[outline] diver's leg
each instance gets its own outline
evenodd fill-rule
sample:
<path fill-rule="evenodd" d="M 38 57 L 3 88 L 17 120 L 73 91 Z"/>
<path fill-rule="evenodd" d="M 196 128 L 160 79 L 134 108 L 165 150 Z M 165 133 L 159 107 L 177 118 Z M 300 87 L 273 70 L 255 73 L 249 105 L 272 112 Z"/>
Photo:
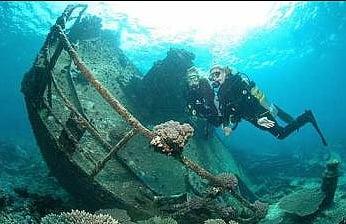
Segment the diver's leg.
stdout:
<path fill-rule="evenodd" d="M 303 126 L 307 123 L 312 123 L 312 124 L 320 136 L 322 141 L 325 146 L 327 146 L 327 143 L 321 131 L 318 126 L 313 114 L 312 111 L 308 110 L 301 115 L 287 125 L 288 126 L 283 127 L 279 126 L 276 122 L 274 127 L 267 130 L 279 139 L 283 139 L 290 135 L 293 132 Z"/>
<path fill-rule="evenodd" d="M 283 127 L 280 126 L 275 118 L 268 111 L 265 115 L 268 119 L 274 122 L 274 126 L 272 128 L 268 128 L 258 125 L 257 120 L 258 119 L 249 119 L 247 120 L 253 124 L 253 125 L 262 130 L 268 131 L 269 132 L 274 136 L 277 138 L 279 138 L 279 136 L 282 136 L 284 132 L 285 132 Z"/>
<path fill-rule="evenodd" d="M 309 121 L 311 122 L 315 129 L 318 133 L 324 145 L 326 146 L 328 145 L 325 138 L 324 137 L 324 136 L 321 131 L 313 114 L 311 110 L 306 110 L 304 114 L 308 114 L 305 116 L 309 117 Z"/>
<path fill-rule="evenodd" d="M 282 120 L 287 123 L 290 123 L 294 121 L 294 118 L 290 115 L 284 111 L 275 104 L 274 105 L 277 109 L 277 116 Z"/>
<path fill-rule="evenodd" d="M 266 116 L 268 119 L 274 121 L 274 126 L 271 128 L 266 128 L 259 125 L 258 125 L 256 120 L 251 121 L 252 124 L 261 129 L 269 132 L 274 136 L 279 139 L 283 139 L 290 135 L 293 132 L 297 130 L 304 125 L 310 121 L 309 117 L 305 113 L 299 116 L 287 125 L 284 127 L 280 126 L 276 120 L 271 114 L 267 113 Z"/>

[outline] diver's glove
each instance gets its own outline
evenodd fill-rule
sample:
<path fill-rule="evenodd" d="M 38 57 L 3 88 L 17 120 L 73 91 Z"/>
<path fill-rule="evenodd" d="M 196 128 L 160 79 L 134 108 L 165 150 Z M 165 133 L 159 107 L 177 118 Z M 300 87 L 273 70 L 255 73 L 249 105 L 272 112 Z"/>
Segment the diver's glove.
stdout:
<path fill-rule="evenodd" d="M 261 117 L 263 118 L 259 118 L 257 121 L 257 124 L 263 127 L 267 128 L 271 128 L 275 126 L 275 121 L 270 120 L 266 117 Z"/>
<path fill-rule="evenodd" d="M 222 128 L 224 132 L 225 137 L 226 136 L 229 136 L 232 132 L 233 131 L 231 127 L 227 126 L 223 126 L 222 124 Z"/>

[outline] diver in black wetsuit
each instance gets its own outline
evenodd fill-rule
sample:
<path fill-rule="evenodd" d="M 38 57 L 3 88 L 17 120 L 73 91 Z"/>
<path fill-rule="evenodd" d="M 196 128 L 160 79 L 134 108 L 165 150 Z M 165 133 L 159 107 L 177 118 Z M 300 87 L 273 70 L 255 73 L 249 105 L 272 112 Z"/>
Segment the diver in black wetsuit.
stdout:
<path fill-rule="evenodd" d="M 214 103 L 215 94 L 209 83 L 208 79 L 199 76 L 197 69 L 193 67 L 187 70 L 187 74 L 188 90 L 187 97 L 188 109 L 188 113 L 194 116 L 206 119 L 209 123 L 215 126 L 219 126 L 222 121 L 221 115 L 218 114 L 218 111 Z"/>
<path fill-rule="evenodd" d="M 206 118 L 208 122 L 216 126 L 221 125 L 227 135 L 236 128 L 241 119 L 245 119 L 258 128 L 268 131 L 278 139 L 284 139 L 296 130 L 308 123 L 312 123 L 321 138 L 324 145 L 328 145 L 320 130 L 312 113 L 309 109 L 295 119 L 286 113 L 277 106 L 273 104 L 268 104 L 263 93 L 258 88 L 245 74 L 232 72 L 228 67 L 224 68 L 218 65 L 212 67 L 209 78 L 214 88 L 217 89 L 217 95 L 216 97 L 209 84 L 204 81 L 199 80 L 197 87 L 194 91 L 190 91 L 189 106 L 194 111 L 195 115 Z M 284 127 L 280 126 L 276 120 L 275 115 L 288 124 Z"/>
<path fill-rule="evenodd" d="M 198 74 L 198 70 L 194 67 L 187 70 L 187 81 L 188 85 L 186 98 L 187 100 L 187 113 L 192 116 L 189 118 L 193 118 L 188 122 L 192 122 L 196 129 L 202 128 L 203 137 L 207 139 L 212 135 L 212 126 L 218 126 L 221 124 L 222 120 L 214 103 L 215 94 L 209 83 L 208 79 L 203 77 Z M 196 120 L 197 117 L 204 119 L 207 123 L 199 123 L 203 125 L 201 126 L 197 125 Z"/>

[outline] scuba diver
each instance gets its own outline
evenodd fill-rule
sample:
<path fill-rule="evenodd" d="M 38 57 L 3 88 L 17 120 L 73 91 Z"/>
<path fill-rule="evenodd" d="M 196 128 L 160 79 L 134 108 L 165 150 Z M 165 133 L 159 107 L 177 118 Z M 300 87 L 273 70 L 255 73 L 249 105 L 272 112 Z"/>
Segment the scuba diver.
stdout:
<path fill-rule="evenodd" d="M 212 87 L 202 78 L 196 78 L 196 73 L 193 68 L 188 70 L 189 95 L 188 102 L 188 107 L 193 115 L 205 118 L 207 121 L 215 126 L 221 126 L 226 134 L 224 135 L 229 135 L 237 127 L 239 122 L 243 119 L 251 123 L 258 128 L 269 132 L 278 139 L 284 139 L 298 129 L 308 123 L 312 124 L 318 133 L 324 145 L 327 146 L 327 142 L 319 128 L 311 110 L 307 110 L 295 119 L 276 105 L 268 103 L 263 92 L 259 90 L 255 83 L 248 78 L 245 74 L 233 71 L 228 67 L 223 67 L 219 65 L 215 65 L 210 70 L 209 80 L 212 82 Z M 275 117 L 279 118 L 287 124 L 283 127 L 279 125 Z M 212 89 L 216 90 L 216 95 Z"/>
<path fill-rule="evenodd" d="M 221 122 L 221 117 L 219 114 L 214 102 L 215 94 L 209 83 L 208 79 L 203 77 L 199 75 L 196 67 L 192 67 L 187 70 L 187 81 L 188 85 L 187 90 L 187 97 L 186 95 L 188 113 L 192 119 L 188 122 L 194 124 L 195 128 L 200 127 L 196 122 L 198 121 L 194 118 L 201 118 L 208 122 L 202 123 L 203 128 L 203 137 L 207 139 L 211 136 L 213 126 L 219 126 Z"/>
<path fill-rule="evenodd" d="M 211 124 L 215 126 L 219 126 L 221 121 L 221 117 L 219 114 L 214 102 L 215 98 L 215 94 L 209 83 L 208 79 L 200 76 L 196 67 L 192 67 L 187 70 L 187 74 L 188 92 L 187 96 L 188 108 L 188 113 L 194 116 L 202 118 L 206 120 Z"/>

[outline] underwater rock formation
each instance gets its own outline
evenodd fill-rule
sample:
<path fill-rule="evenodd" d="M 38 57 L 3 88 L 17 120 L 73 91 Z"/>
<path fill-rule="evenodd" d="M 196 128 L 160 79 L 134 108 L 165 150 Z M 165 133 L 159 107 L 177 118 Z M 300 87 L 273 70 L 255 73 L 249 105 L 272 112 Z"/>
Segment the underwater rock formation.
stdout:
<path fill-rule="evenodd" d="M 307 216 L 312 214 L 318 211 L 322 202 L 325 197 L 324 193 L 322 192 L 318 189 L 303 189 L 286 196 L 280 200 L 279 207 L 285 211 L 285 212 L 299 216 Z"/>
<path fill-rule="evenodd" d="M 284 197 L 280 200 L 279 207 L 283 209 L 286 213 L 294 214 L 301 217 L 311 215 L 328 207 L 332 204 L 337 186 L 338 178 L 340 174 L 338 169 L 339 165 L 338 161 L 334 160 L 326 164 L 326 169 L 323 174 L 321 188 L 319 189 L 303 189 Z"/>
<path fill-rule="evenodd" d="M 339 168 L 339 164 L 341 164 L 337 161 L 335 160 L 328 163 L 327 163 L 325 172 L 323 174 L 321 189 L 321 191 L 325 193 L 325 198 L 323 201 L 322 205 L 323 207 L 327 207 L 331 206 L 334 198 L 335 192 L 337 188 L 338 179 L 340 175 Z"/>
<path fill-rule="evenodd" d="M 155 124 L 171 120 L 184 121 L 186 104 L 186 100 L 185 95 L 187 90 L 186 73 L 187 69 L 194 65 L 192 61 L 196 56 L 186 50 L 173 48 L 168 51 L 166 58 L 156 62 L 143 78 L 139 84 L 136 96 L 139 108 L 143 108 L 140 111 L 145 123 Z"/>

